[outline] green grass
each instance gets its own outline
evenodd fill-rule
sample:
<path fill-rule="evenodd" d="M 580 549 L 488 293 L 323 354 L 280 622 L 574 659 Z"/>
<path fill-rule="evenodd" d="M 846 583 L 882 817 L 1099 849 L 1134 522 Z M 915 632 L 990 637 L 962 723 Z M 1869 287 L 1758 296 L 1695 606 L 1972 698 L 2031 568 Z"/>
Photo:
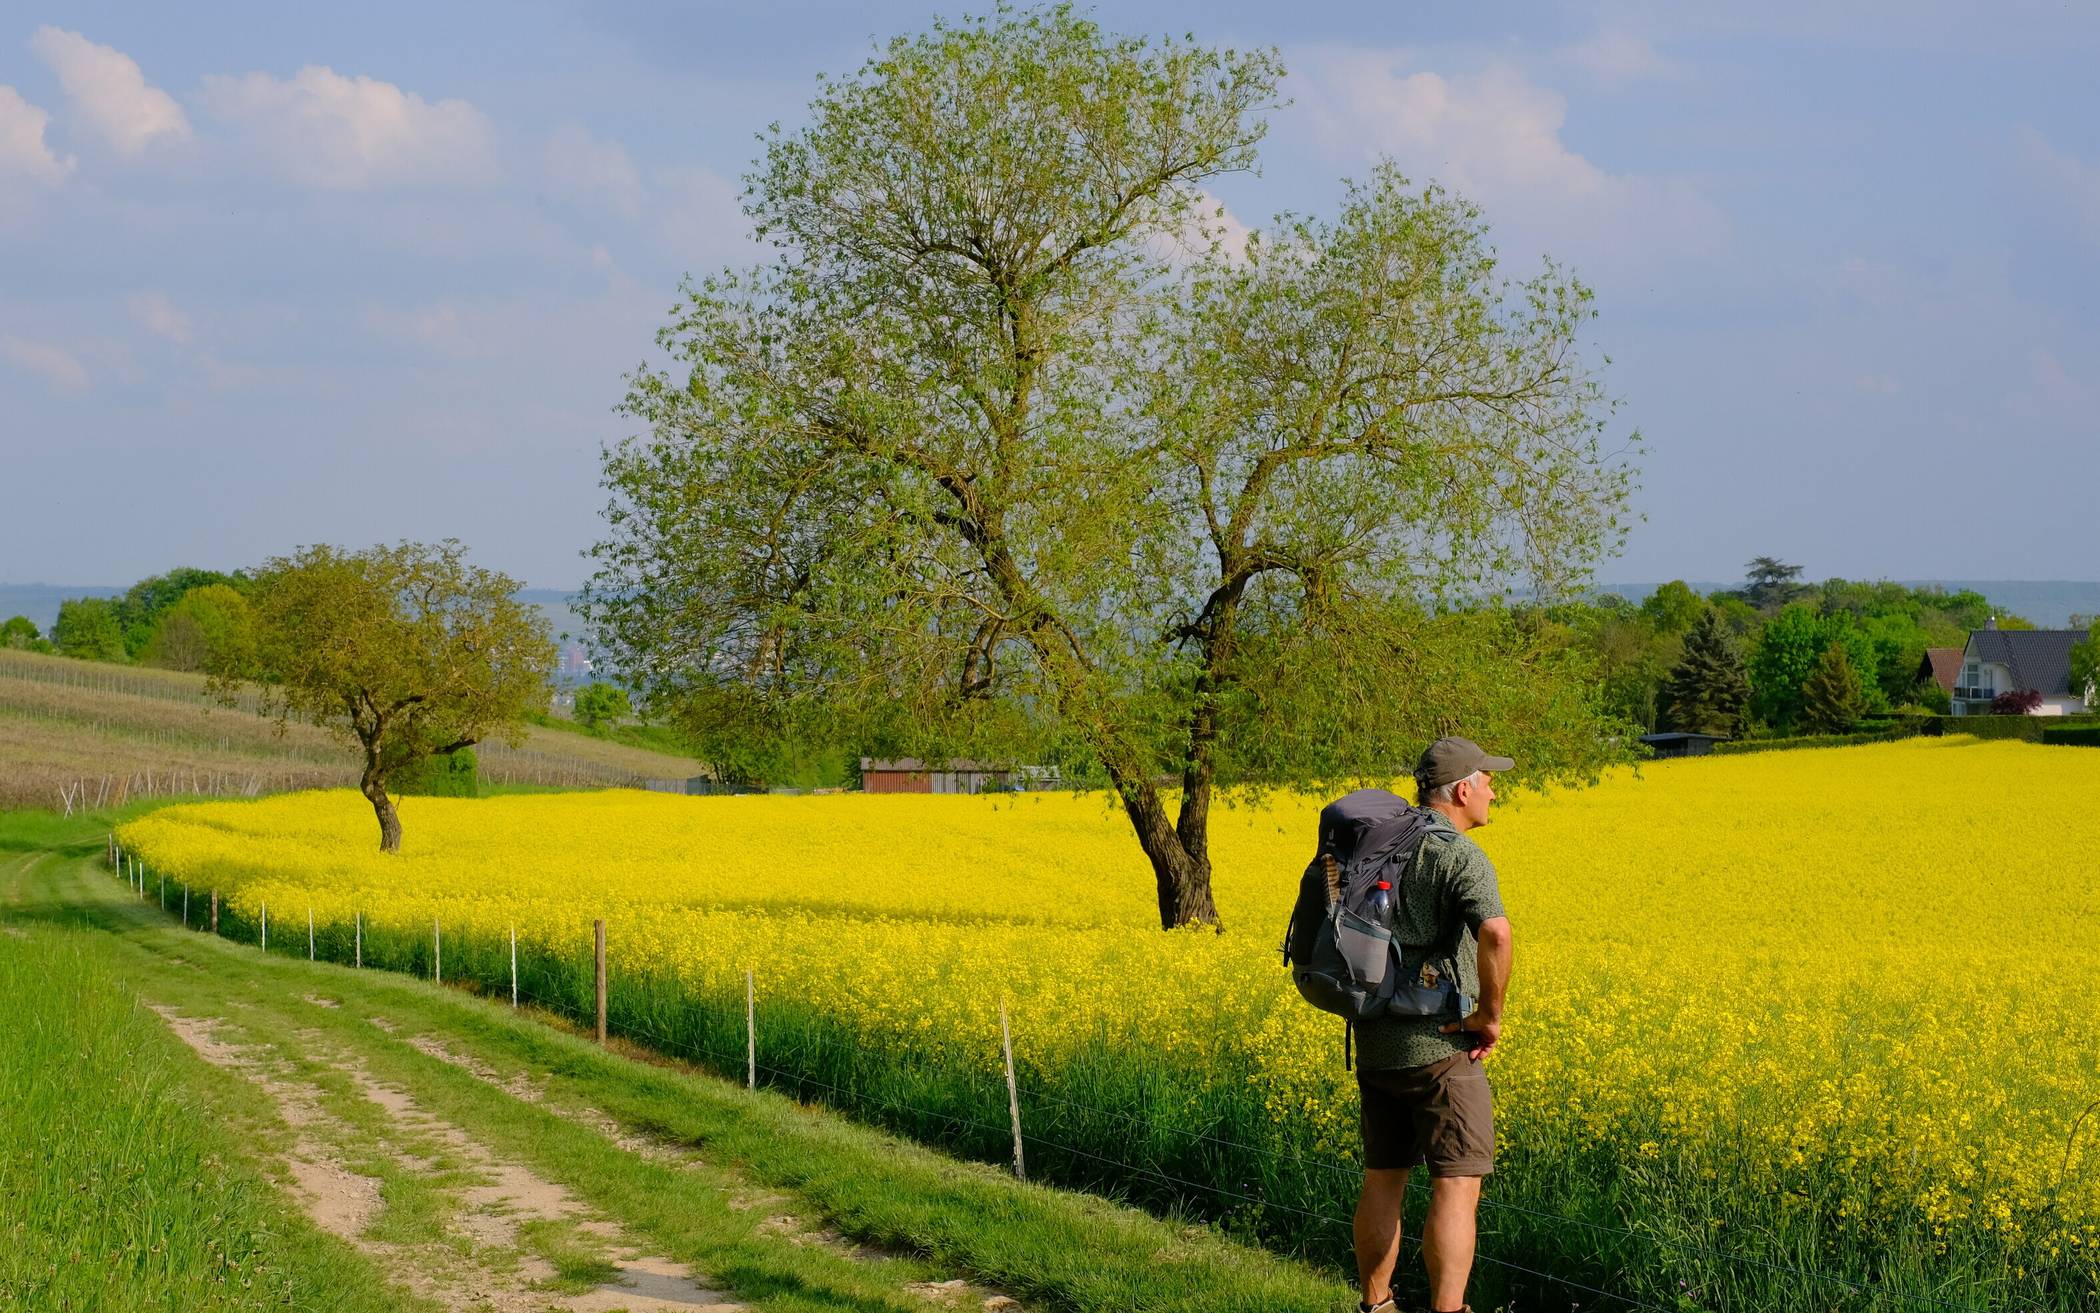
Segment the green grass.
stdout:
<path fill-rule="evenodd" d="M 93 932 L 43 926 L 23 938 L 0 934 L 0 996 L 9 999 L 9 1023 L 0 1028 L 0 1307 L 29 1309 L 386 1310 L 421 1306 L 385 1286 L 368 1262 L 290 1213 L 267 1180 L 245 1163 L 209 1095 L 210 1076 L 137 1000 L 108 962 L 107 945 Z"/>
<path fill-rule="evenodd" d="M 753 1093 L 698 1072 L 619 1056 L 530 1014 L 398 974 L 305 962 L 303 935 L 294 954 L 255 949 L 175 927 L 99 868 L 101 828 L 90 822 L 76 828 L 66 857 L 40 860 L 0 890 L 0 920 L 93 943 L 116 975 L 182 1012 L 219 1018 L 222 1034 L 296 1068 L 309 1052 L 353 1052 L 374 1078 L 409 1090 L 420 1107 L 567 1189 L 655 1251 L 687 1264 L 755 1307 L 795 1313 L 848 1310 L 922 1313 L 926 1305 L 905 1283 L 968 1276 L 1046 1310 L 1328 1311 L 1350 1307 L 1352 1295 L 1335 1276 L 1227 1239 L 1212 1228 L 1165 1220 L 1086 1196 L 1019 1182 L 991 1167 L 958 1161 L 766 1091 Z M 508 1077 L 531 1072 L 545 1095 L 528 1104 L 408 1042 L 424 1034 Z M 625 1152 L 573 1113 L 598 1111 L 699 1163 L 659 1161 Z M 781 1212 L 892 1255 L 871 1259 L 770 1233 L 760 1222 Z M 389 1187 L 383 1226 L 418 1226 L 419 1204 Z M 581 1247 L 555 1266 L 573 1284 L 598 1271 Z M 229 1117 L 228 1129 L 268 1145 L 260 1115 Z M 756 1209 L 734 1206 L 754 1192 L 769 1197 Z M 0 843 L 16 823 L 0 815 Z M 341 1003 L 316 1008 L 309 993 Z"/>

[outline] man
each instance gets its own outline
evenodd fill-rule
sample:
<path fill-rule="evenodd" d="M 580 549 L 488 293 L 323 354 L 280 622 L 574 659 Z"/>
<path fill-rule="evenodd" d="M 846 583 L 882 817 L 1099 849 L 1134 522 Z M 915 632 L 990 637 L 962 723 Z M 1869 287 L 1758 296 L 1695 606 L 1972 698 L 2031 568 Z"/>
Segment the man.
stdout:
<path fill-rule="evenodd" d="M 1403 1202 L 1412 1167 L 1425 1164 L 1431 1179 L 1431 1198 L 1423 1238 L 1432 1313 L 1461 1313 L 1473 1259 L 1481 1179 L 1493 1169 L 1491 1092 L 1482 1064 L 1498 1043 L 1511 960 L 1511 934 L 1493 864 L 1466 833 L 1487 823 L 1494 795 L 1492 774 L 1513 767 L 1512 759 L 1490 755 L 1468 739 L 1447 736 L 1428 747 L 1416 766 L 1417 802 L 1438 814 L 1395 893 L 1394 929 L 1403 946 L 1452 946 L 1459 991 L 1477 1000 L 1470 1016 L 1446 1023 L 1437 1018 L 1381 1018 L 1356 1027 L 1365 1179 L 1353 1225 L 1364 1313 L 1393 1311 L 1392 1278 L 1400 1246 Z"/>

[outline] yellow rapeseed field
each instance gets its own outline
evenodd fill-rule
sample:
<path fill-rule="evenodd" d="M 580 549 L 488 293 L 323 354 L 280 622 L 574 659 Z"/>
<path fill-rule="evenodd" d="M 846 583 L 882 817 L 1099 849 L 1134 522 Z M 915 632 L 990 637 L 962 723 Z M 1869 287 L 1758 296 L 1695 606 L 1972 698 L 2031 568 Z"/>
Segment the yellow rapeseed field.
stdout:
<path fill-rule="evenodd" d="M 1502 1140 L 1513 1161 L 1608 1161 L 1695 1213 L 1701 1191 L 1805 1210 L 1870 1246 L 1891 1235 L 2002 1253 L 2007 1271 L 2043 1271 L 2090 1288 L 2100 1274 L 2100 1110 L 2071 1132 L 2100 1087 L 2100 751 L 1950 739 L 1653 764 L 1586 790 L 1520 798 L 1477 836 L 1498 864 L 1517 942 L 1510 1024 L 1493 1066 Z M 619 971 L 653 971 L 716 991 L 757 970 L 761 997 L 817 998 L 875 1048 L 994 1064 L 999 995 L 1011 1001 L 1018 1048 L 1033 1072 L 1056 1073 L 1060 1054 L 1110 1039 L 1180 1068 L 1252 1083 L 1277 1124 L 1309 1125 L 1324 1152 L 1353 1151 L 1354 1091 L 1341 1063 L 1340 1023 L 1300 1003 L 1274 953 L 1323 800 L 1283 796 L 1221 810 L 1214 822 L 1217 897 L 1228 932 L 1158 932 L 1150 876 L 1121 815 L 1100 797 L 1056 795 L 683 798 L 624 792 L 403 801 L 404 851 L 382 857 L 369 807 L 351 791 L 167 808 L 123 827 L 119 839 L 159 871 L 296 925 L 310 907 L 320 922 L 518 931 L 524 943 L 580 949 L 594 917 L 606 917 Z"/>

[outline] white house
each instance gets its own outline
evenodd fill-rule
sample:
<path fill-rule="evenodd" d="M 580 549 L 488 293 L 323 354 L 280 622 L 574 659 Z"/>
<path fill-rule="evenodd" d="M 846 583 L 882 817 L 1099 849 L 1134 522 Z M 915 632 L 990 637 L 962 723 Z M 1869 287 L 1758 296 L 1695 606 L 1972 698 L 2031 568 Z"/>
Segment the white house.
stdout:
<path fill-rule="evenodd" d="M 1993 621 L 1987 628 L 1970 632 L 1951 698 L 1951 710 L 1954 715 L 1988 714 L 1993 699 L 2000 694 L 2031 689 L 2041 694 L 2041 702 L 2034 715 L 2061 715 L 2086 711 L 2097 690 L 2090 688 L 2074 690 L 2070 687 L 2070 650 L 2089 636 L 2085 630 L 2000 630 Z"/>

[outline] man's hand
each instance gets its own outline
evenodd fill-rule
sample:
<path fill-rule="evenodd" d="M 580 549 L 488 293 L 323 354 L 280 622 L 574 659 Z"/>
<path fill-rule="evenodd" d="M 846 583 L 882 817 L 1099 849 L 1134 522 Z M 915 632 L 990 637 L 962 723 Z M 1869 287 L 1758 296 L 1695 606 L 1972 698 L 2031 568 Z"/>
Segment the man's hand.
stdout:
<path fill-rule="evenodd" d="M 1499 1014 L 1490 1015 L 1477 1008 L 1463 1020 L 1445 1024 L 1440 1028 L 1442 1034 L 1467 1033 L 1474 1039 L 1474 1045 L 1468 1051 L 1472 1062 L 1479 1062 L 1489 1055 L 1499 1041 L 1502 1022 Z"/>

